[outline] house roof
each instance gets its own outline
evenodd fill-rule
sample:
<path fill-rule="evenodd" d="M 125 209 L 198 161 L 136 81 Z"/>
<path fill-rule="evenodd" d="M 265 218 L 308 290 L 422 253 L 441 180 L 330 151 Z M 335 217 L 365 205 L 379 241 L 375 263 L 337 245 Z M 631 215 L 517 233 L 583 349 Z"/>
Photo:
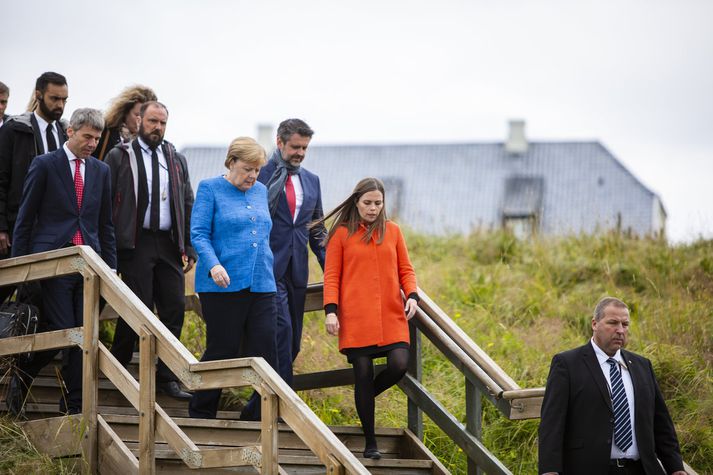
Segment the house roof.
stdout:
<path fill-rule="evenodd" d="M 387 186 L 386 207 L 400 222 L 422 232 L 439 233 L 467 233 L 474 229 L 500 226 L 504 212 L 541 209 L 541 231 L 547 234 L 561 234 L 571 232 L 590 232 L 617 224 L 641 234 L 652 232 L 652 201 L 659 198 L 646 187 L 599 142 L 530 142 L 526 153 L 519 155 L 508 154 L 502 142 L 478 143 L 375 145 L 311 145 L 303 165 L 320 177 L 325 211 L 334 207 L 346 197 L 361 178 L 373 175 L 384 180 Z M 226 147 L 186 147 L 183 151 L 187 157 L 191 179 L 195 187 L 200 180 L 222 173 Z"/>

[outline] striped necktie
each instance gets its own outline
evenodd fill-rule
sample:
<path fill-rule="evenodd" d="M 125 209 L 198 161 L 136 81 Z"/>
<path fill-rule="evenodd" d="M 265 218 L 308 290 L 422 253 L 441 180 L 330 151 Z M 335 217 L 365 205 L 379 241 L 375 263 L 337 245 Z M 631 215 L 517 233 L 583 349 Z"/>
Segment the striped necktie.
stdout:
<path fill-rule="evenodd" d="M 629 405 L 619 367 L 619 363 L 613 358 L 608 358 L 607 362 L 610 366 L 610 376 L 612 404 L 614 415 L 614 441 L 616 446 L 624 453 L 632 444 L 632 432 L 629 409 Z"/>

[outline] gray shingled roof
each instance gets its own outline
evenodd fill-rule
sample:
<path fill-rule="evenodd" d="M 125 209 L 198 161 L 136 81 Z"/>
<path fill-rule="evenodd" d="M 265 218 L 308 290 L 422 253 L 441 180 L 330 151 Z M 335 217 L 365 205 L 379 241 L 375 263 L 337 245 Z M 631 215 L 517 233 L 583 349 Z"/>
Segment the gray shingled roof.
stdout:
<path fill-rule="evenodd" d="M 597 142 L 531 142 L 525 155 L 516 156 L 507 154 L 502 142 L 492 143 L 383 145 L 314 145 L 310 147 L 303 166 L 320 176 L 325 212 L 335 206 L 349 194 L 358 180 L 367 176 L 376 176 L 385 181 L 387 188 L 387 204 L 399 223 L 425 233 L 467 233 L 478 228 L 495 228 L 501 225 L 504 212 L 541 209 L 539 229 L 544 234 L 590 233 L 615 227 L 619 219 L 622 229 L 630 229 L 638 234 L 647 234 L 655 231 L 654 209 L 662 209 L 658 197 L 631 174 L 607 149 Z M 223 173 L 226 147 L 187 147 L 183 151 L 187 157 L 191 179 L 195 187 L 200 180 Z"/>

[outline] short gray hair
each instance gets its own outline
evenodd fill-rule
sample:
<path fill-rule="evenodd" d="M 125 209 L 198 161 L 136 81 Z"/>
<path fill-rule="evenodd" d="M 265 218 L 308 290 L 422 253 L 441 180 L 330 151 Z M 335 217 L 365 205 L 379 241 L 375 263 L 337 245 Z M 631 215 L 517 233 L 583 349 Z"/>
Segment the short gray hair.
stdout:
<path fill-rule="evenodd" d="M 70 120 L 70 126 L 76 131 L 86 125 L 97 130 L 103 130 L 105 123 L 101 111 L 91 108 L 81 108 L 74 111 Z"/>
<path fill-rule="evenodd" d="M 594 310 L 593 317 L 595 321 L 599 321 L 603 318 L 605 309 L 610 306 L 613 306 L 619 308 L 623 308 L 628 310 L 628 306 L 621 300 L 617 298 L 613 297 L 603 297 L 597 304 Z"/>

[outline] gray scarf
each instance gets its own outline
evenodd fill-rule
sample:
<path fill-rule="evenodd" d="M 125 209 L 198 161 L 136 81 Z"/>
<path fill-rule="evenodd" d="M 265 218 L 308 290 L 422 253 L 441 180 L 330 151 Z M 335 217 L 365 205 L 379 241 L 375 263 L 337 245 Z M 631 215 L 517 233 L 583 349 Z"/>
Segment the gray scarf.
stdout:
<path fill-rule="evenodd" d="M 284 188 L 288 175 L 300 174 L 300 166 L 295 166 L 283 159 L 279 148 L 276 148 L 270 158 L 270 161 L 275 163 L 276 168 L 267 185 L 268 191 L 268 201 L 271 217 L 274 217 L 278 204 L 279 197 Z"/>

